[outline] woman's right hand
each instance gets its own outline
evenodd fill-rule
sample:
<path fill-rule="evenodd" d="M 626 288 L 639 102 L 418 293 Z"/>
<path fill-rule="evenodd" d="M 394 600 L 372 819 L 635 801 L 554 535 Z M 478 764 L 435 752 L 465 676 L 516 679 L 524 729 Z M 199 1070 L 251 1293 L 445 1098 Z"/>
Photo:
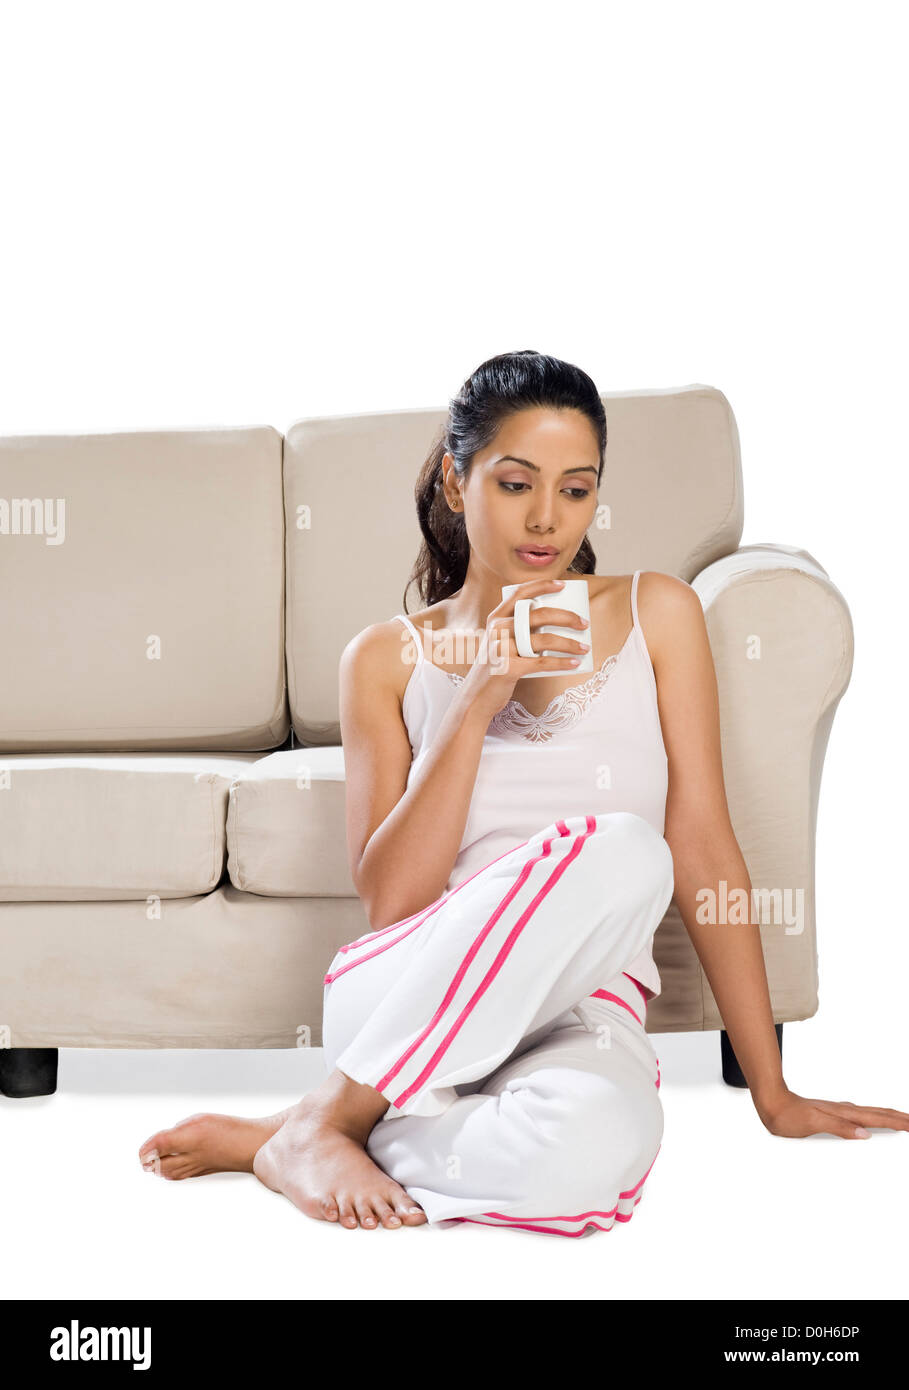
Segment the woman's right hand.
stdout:
<path fill-rule="evenodd" d="M 565 651 L 566 657 L 549 656 L 521 657 L 517 651 L 514 627 L 514 612 L 517 601 L 548 592 L 557 593 L 563 582 L 549 578 L 524 583 L 489 614 L 478 654 L 462 686 L 464 697 L 491 719 L 511 700 L 517 682 L 524 676 L 545 671 L 555 674 L 569 674 L 588 651 L 589 628 L 585 620 L 573 611 L 552 606 L 531 608 L 528 615 L 531 632 L 531 645 L 535 651 L 560 649 Z M 580 629 L 578 640 L 555 633 L 540 633 L 539 629 L 545 626 L 576 627 Z"/>

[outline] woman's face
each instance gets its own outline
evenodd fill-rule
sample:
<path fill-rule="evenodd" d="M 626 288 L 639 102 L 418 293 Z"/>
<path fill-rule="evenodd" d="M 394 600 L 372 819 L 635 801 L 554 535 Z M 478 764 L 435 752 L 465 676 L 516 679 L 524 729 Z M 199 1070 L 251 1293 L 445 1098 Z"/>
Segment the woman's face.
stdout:
<path fill-rule="evenodd" d="M 526 582 L 536 575 L 555 577 L 568 570 L 596 513 L 599 461 L 598 440 L 587 416 L 574 409 L 557 410 L 537 407 L 523 410 L 505 420 L 492 444 L 475 455 L 464 487 L 456 480 L 449 453 L 443 458 L 443 473 L 449 498 L 455 499 L 459 491 L 471 550 L 471 563 L 478 561 L 505 583 Z M 526 553 L 532 548 L 550 548 L 555 552 L 536 562 Z"/>

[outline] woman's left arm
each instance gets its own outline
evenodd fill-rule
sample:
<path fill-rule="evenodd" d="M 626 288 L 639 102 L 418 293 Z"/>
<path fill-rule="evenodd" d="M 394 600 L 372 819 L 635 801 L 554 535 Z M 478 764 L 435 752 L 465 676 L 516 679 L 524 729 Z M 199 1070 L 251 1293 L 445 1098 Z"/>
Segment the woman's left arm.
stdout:
<path fill-rule="evenodd" d="M 741 889 L 740 901 L 752 903 L 752 883 L 730 820 L 723 778 L 717 680 L 701 603 L 692 587 L 674 576 L 648 570 L 639 578 L 638 605 L 656 677 L 660 717 L 668 761 L 668 791 L 664 834 L 673 855 L 675 875 L 674 900 L 706 975 L 759 1117 L 770 1133 L 794 1138 L 825 1131 L 846 1138 L 868 1138 L 865 1126 L 909 1130 L 909 1114 L 897 1110 L 802 1097 L 788 1089 L 783 1077 L 758 922 L 732 923 L 698 921 L 704 889 L 714 894 L 714 902 L 728 901 Z"/>

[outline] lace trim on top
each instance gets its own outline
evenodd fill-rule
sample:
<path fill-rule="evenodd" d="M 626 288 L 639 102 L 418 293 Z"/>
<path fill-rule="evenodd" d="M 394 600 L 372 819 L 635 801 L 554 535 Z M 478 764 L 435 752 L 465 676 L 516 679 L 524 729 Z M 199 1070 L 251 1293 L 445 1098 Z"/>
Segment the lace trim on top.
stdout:
<path fill-rule="evenodd" d="M 556 696 L 538 717 L 516 700 L 510 700 L 493 718 L 488 727 L 490 733 L 514 732 L 533 742 L 546 742 L 556 733 L 572 727 L 587 711 L 592 703 L 602 692 L 616 663 L 633 635 L 631 632 L 623 650 L 608 657 L 590 679 L 577 686 L 571 687 Z M 438 666 L 438 670 L 456 684 L 461 684 L 467 677 Z"/>

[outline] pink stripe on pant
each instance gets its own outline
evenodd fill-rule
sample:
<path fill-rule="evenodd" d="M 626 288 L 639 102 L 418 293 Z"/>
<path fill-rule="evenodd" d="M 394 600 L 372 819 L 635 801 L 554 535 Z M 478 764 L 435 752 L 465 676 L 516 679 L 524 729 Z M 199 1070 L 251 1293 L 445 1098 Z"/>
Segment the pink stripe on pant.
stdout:
<path fill-rule="evenodd" d="M 323 1038 L 327 1065 L 379 1090 L 391 1103 L 366 1145 L 372 1157 L 422 1205 L 430 1222 L 468 1220 L 577 1235 L 629 1219 L 663 1138 L 657 1059 L 644 1028 L 642 989 L 623 969 L 652 937 L 674 892 L 672 857 L 665 840 L 644 819 L 626 812 L 557 820 L 412 917 L 340 948 L 325 979 Z"/>

